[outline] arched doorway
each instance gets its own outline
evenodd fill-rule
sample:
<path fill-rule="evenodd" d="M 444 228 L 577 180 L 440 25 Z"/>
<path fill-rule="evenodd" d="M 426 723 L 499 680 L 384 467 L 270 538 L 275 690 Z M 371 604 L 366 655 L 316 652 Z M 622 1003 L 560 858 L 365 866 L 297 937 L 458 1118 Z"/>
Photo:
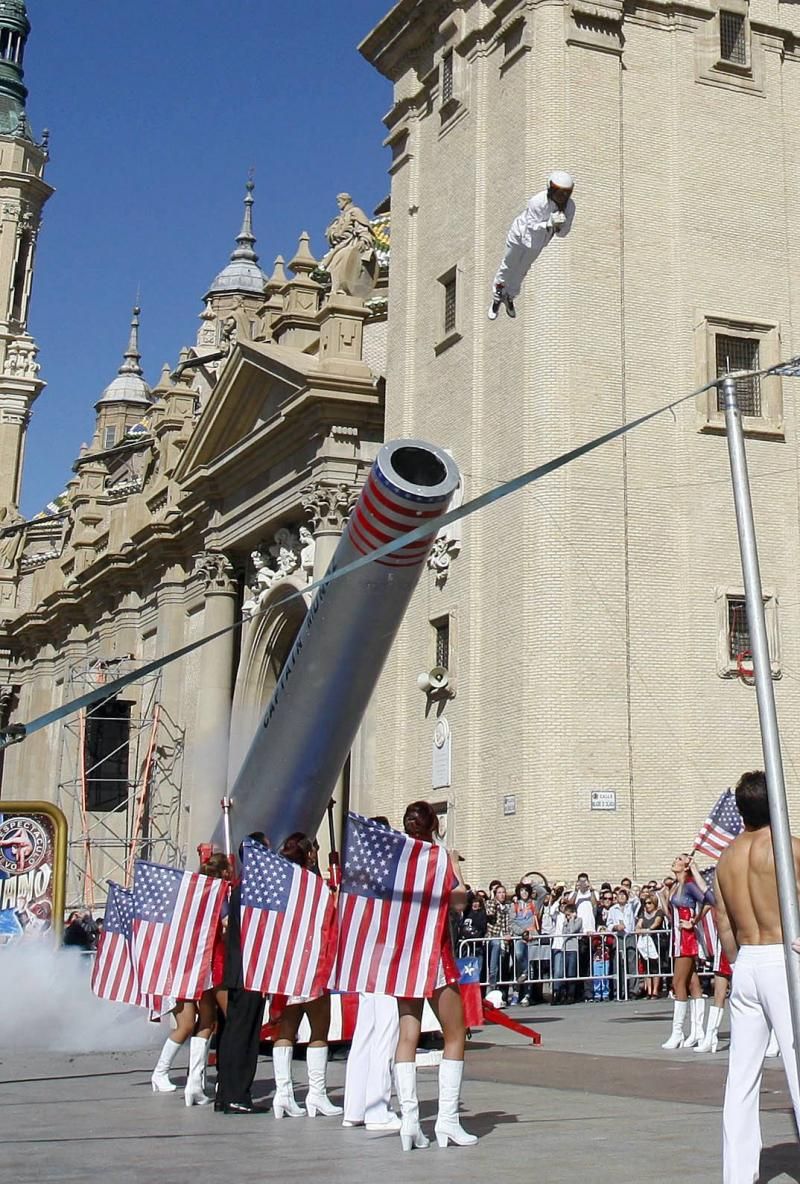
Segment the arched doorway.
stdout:
<path fill-rule="evenodd" d="M 247 628 L 238 665 L 232 704 L 228 785 L 232 784 L 242 762 L 305 616 L 311 597 L 305 594 L 286 600 L 287 594 L 305 589 L 303 582 L 290 576 L 274 584 Z"/>

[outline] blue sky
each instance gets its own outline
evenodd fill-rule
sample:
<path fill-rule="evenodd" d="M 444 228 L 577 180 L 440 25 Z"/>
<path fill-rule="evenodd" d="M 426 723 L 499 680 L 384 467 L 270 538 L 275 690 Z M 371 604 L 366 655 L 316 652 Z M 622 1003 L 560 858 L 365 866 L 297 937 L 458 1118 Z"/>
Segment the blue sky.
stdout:
<path fill-rule="evenodd" d="M 146 380 L 154 384 L 165 361 L 174 363 L 182 346 L 194 342 L 204 292 L 231 252 L 241 220 L 245 181 L 252 166 L 256 182 L 254 220 L 261 265 L 269 274 L 276 253 L 292 258 L 300 231 L 308 230 L 316 257 L 324 251 L 323 231 L 335 212 L 335 195 L 345 188 L 368 213 L 389 193 L 383 118 L 391 103 L 391 85 L 357 53 L 357 44 L 392 7 L 391 0 L 134 0 L 27 0 L 32 29 L 25 56 L 28 115 L 37 138 L 50 128 L 51 160 L 45 177 L 57 189 L 46 207 L 39 241 L 30 320 L 47 386 L 36 402 L 26 449 L 22 511 L 30 516 L 64 488 L 82 441 L 92 438 L 95 402 L 120 365 L 137 288 L 141 294 L 141 344 Z"/>

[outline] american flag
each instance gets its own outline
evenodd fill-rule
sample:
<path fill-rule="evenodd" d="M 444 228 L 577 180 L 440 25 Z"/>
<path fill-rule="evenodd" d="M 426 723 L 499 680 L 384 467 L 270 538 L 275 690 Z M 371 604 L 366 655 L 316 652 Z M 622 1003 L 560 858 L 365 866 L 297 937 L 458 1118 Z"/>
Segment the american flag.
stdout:
<path fill-rule="evenodd" d="M 145 861 L 137 860 L 134 869 L 132 940 L 134 962 L 141 992 L 148 995 L 171 996 L 177 999 L 197 999 L 211 984 L 211 961 L 214 938 L 227 885 L 226 881 Z"/>
<path fill-rule="evenodd" d="M 91 982 L 92 990 L 98 997 L 126 1004 L 140 1004 L 140 994 L 131 949 L 131 939 L 134 907 L 132 892 L 110 881 L 103 928 L 94 964 Z"/>
<path fill-rule="evenodd" d="M 447 853 L 442 847 L 408 837 L 352 812 L 347 820 L 343 875 L 339 899 L 339 936 L 334 984 L 337 990 L 382 993 L 399 997 L 422 998 L 430 995 L 435 985 L 450 892 L 455 882 Z"/>
<path fill-rule="evenodd" d="M 259 843 L 245 839 L 242 865 L 241 906 L 242 962 L 244 989 L 262 993 L 314 998 L 323 993 L 330 975 L 335 947 L 335 907 L 331 893 L 322 877 L 297 865 Z"/>
<path fill-rule="evenodd" d="M 743 829 L 743 821 L 736 805 L 735 796 L 730 787 L 722 794 L 713 807 L 708 817 L 701 827 L 694 841 L 693 849 L 716 859 L 727 848 Z"/>

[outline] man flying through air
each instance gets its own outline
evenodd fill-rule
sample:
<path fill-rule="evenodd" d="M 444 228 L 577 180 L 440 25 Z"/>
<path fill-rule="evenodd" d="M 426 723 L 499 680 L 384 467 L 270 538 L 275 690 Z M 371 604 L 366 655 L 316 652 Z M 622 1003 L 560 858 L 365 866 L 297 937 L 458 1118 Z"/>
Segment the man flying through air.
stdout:
<path fill-rule="evenodd" d="M 490 320 L 496 320 L 501 304 L 505 304 L 507 315 L 516 317 L 514 302 L 530 267 L 547 244 L 555 237 L 563 238 L 569 233 L 575 213 L 575 205 L 571 196 L 575 182 L 568 172 L 556 171 L 549 175 L 547 189 L 533 196 L 525 209 L 514 220 L 506 238 L 506 252 L 494 279 L 492 299 L 488 314 Z"/>

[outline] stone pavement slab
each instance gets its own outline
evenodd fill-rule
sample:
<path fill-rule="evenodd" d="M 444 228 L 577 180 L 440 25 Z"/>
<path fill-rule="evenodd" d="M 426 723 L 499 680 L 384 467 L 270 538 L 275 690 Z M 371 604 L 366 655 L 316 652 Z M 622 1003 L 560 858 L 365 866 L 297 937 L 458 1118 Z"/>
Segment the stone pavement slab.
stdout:
<path fill-rule="evenodd" d="M 468 1051 L 463 1122 L 482 1138 L 475 1148 L 401 1152 L 398 1137 L 342 1129 L 337 1119 L 274 1120 L 273 1115 L 224 1116 L 207 1107 L 186 1109 L 182 1094 L 153 1095 L 148 1082 L 161 1034 L 154 1028 L 153 1050 L 107 1053 L 0 1052 L 0 1179 L 19 1184 L 47 1181 L 193 1184 L 212 1173 L 241 1182 L 322 1180 L 327 1184 L 474 1182 L 499 1184 L 542 1179 L 550 1182 L 698 1184 L 721 1179 L 720 1137 L 725 1058 L 659 1050 L 669 1030 L 668 1007 L 614 1004 L 515 1010 L 517 1016 L 540 1026 L 544 1046 L 536 1049 L 502 1028 L 488 1027 L 476 1035 Z M 800 1184 L 800 1154 L 782 1072 L 772 1068 L 764 1075 L 762 1184 Z M 423 1121 L 430 1136 L 436 1107 L 436 1069 L 423 1067 L 418 1073 Z M 256 1095 L 270 1100 L 272 1088 L 271 1059 L 259 1061 Z M 339 1099 L 344 1078 L 344 1059 L 335 1059 L 330 1066 L 331 1093 Z M 305 1093 L 305 1066 L 296 1065 L 299 1099 Z M 182 1086 L 185 1069 L 172 1074 Z"/>

